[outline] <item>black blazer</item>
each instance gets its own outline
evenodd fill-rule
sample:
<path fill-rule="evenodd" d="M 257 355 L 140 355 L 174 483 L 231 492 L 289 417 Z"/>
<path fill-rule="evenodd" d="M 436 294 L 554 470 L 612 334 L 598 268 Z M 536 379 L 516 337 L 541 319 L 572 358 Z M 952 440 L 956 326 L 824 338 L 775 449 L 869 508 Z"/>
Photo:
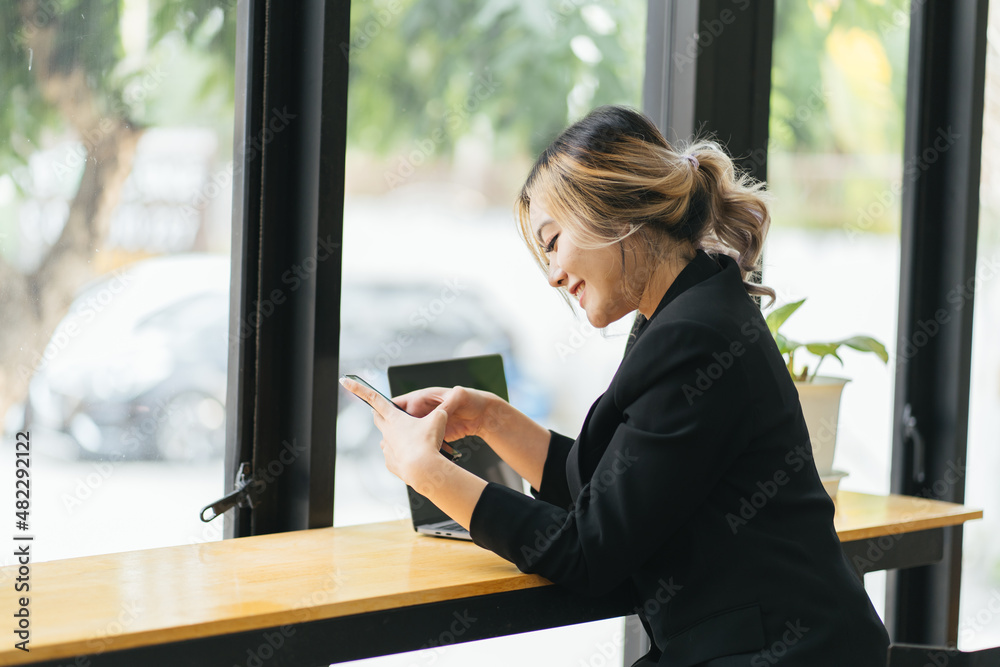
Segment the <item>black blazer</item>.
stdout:
<path fill-rule="evenodd" d="M 540 487 L 529 496 L 490 482 L 473 510 L 469 531 L 475 543 L 507 559 L 525 573 L 535 573 L 581 594 L 600 595 L 624 587 L 635 596 L 636 610 L 653 642 L 644 663 L 675 666 L 884 667 L 889 640 L 885 629 L 843 553 L 833 525 L 834 507 L 816 471 L 797 393 L 758 307 L 746 292 L 735 260 L 699 251 L 671 285 L 649 321 L 639 318 L 625 355 L 606 392 L 595 401 L 576 440 L 552 432 Z"/>

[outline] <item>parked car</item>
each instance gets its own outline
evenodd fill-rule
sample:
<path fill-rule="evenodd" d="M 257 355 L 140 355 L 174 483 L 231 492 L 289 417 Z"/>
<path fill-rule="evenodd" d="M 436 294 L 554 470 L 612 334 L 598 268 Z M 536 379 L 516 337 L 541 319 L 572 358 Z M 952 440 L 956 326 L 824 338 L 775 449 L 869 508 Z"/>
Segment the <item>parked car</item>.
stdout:
<path fill-rule="evenodd" d="M 81 458 L 128 460 L 161 459 L 186 461 L 221 457 L 224 447 L 229 291 L 229 257 L 195 253 L 157 257 L 135 263 L 82 288 L 53 335 L 44 361 L 32 378 L 25 407 L 25 427 L 69 438 L 71 453 Z"/>
<path fill-rule="evenodd" d="M 25 428 L 63 440 L 72 457 L 101 459 L 194 461 L 220 458 L 224 452 L 229 322 L 229 257 L 193 253 L 158 257 L 129 265 L 119 275 L 103 276 L 80 291 L 52 338 L 45 363 L 33 374 L 25 407 Z M 350 282 L 343 287 L 340 372 L 357 372 L 388 394 L 386 366 L 485 353 L 500 353 L 504 357 L 511 402 L 536 419 L 544 418 L 550 407 L 545 395 L 523 375 L 500 315 L 486 308 L 480 294 L 465 289 L 453 299 L 434 283 Z M 338 455 L 365 462 L 364 468 L 383 467 L 369 409 L 340 387 L 338 407 Z"/>

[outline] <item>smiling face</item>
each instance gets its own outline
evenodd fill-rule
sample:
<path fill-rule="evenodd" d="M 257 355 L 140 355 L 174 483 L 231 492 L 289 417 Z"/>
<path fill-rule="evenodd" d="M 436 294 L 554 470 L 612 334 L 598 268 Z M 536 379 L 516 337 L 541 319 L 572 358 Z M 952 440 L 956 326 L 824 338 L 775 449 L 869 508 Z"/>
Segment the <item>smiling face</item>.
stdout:
<path fill-rule="evenodd" d="M 595 327 L 602 328 L 620 319 L 636 309 L 636 304 L 628 302 L 623 287 L 623 276 L 631 272 L 623 272 L 622 253 L 618 244 L 595 248 L 580 247 L 570 231 L 553 218 L 546 209 L 545 199 L 536 195 L 531 199 L 530 208 L 531 225 L 536 238 L 544 249 L 548 265 L 548 279 L 550 286 L 565 288 L 571 297 L 578 299 L 590 322 Z"/>

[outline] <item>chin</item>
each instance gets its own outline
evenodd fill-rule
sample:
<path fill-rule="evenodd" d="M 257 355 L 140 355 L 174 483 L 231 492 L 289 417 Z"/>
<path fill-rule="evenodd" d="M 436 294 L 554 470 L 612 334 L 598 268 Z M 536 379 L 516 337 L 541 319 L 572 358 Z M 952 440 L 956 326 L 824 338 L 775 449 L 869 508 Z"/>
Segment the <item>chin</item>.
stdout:
<path fill-rule="evenodd" d="M 593 313 L 587 312 L 587 317 L 590 324 L 596 328 L 604 328 L 624 317 L 627 313 L 618 314 L 614 313 L 610 314 L 606 313 Z"/>

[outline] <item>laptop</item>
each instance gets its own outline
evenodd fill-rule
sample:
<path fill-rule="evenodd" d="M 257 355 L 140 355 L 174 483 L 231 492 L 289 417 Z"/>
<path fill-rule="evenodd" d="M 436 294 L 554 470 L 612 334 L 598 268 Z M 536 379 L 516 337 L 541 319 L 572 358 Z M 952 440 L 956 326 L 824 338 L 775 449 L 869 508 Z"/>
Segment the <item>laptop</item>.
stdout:
<path fill-rule="evenodd" d="M 393 397 L 418 389 L 435 386 L 450 387 L 458 385 L 492 392 L 509 401 L 502 359 L 499 353 L 432 362 L 390 366 L 387 370 L 390 392 Z M 449 443 L 460 454 L 455 463 L 486 481 L 498 483 L 523 493 L 522 478 L 479 437 L 471 436 Z M 407 485 L 408 496 L 414 530 L 430 536 L 471 540 L 470 533 L 427 499 Z"/>

